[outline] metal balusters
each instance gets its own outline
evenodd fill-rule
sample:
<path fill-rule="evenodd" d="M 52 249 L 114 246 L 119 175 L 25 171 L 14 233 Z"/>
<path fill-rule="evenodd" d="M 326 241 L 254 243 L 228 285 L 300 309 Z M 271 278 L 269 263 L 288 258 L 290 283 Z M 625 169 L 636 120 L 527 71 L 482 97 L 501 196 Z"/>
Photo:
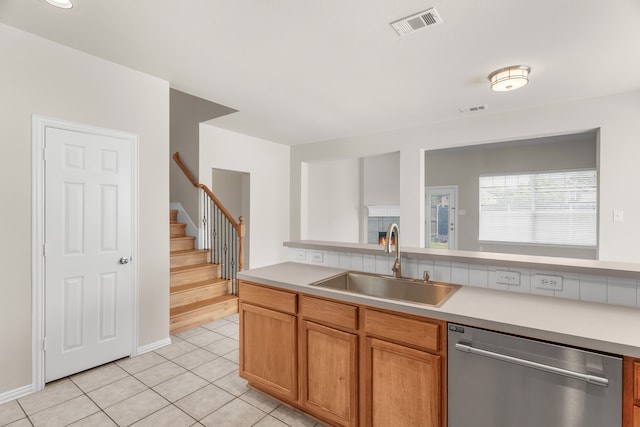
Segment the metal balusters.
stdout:
<path fill-rule="evenodd" d="M 202 219 L 203 229 L 203 237 L 202 248 L 210 251 L 210 262 L 216 264 L 220 264 L 221 274 L 221 278 L 232 281 L 232 292 L 237 295 L 237 273 L 240 266 L 239 260 L 240 252 L 240 234 L 237 229 L 227 218 L 224 213 L 210 197 L 203 190 L 202 194 L 203 200 L 203 215 Z"/>
<path fill-rule="evenodd" d="M 237 222 L 206 185 L 199 184 L 181 160 L 177 151 L 172 157 L 192 185 L 202 191 L 202 232 L 199 247 L 210 252 L 210 262 L 221 265 L 221 277 L 232 281 L 232 292 L 237 296 L 237 272 L 244 269 L 244 245 L 245 230 L 244 217 L 240 216 Z"/>

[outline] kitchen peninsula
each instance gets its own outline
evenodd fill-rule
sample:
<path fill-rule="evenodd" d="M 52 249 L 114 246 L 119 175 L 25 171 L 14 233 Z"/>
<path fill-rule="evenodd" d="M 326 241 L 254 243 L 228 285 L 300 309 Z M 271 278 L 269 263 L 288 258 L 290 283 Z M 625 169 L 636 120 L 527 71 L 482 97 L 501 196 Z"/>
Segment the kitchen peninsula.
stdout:
<path fill-rule="evenodd" d="M 372 417 L 381 420 L 399 416 L 426 417 L 432 421 L 423 425 L 446 426 L 447 366 L 446 341 L 447 321 L 600 352 L 625 356 L 625 388 L 633 381 L 634 358 L 640 358 L 640 312 L 638 308 L 492 289 L 466 283 L 439 307 L 388 299 L 317 287 L 312 284 L 352 269 L 344 261 L 336 266 L 329 266 L 328 258 L 343 255 L 369 256 L 371 262 L 359 270 L 373 271 L 391 265 L 393 258 L 374 245 L 337 244 L 326 242 L 288 242 L 292 259 L 303 258 L 302 262 L 288 262 L 239 273 L 240 285 L 241 338 L 240 373 L 254 386 L 333 425 L 372 425 Z M 487 277 L 496 269 L 563 274 L 570 281 L 573 275 L 590 279 L 601 276 L 605 284 L 619 281 L 637 285 L 639 273 L 632 264 L 624 264 L 512 256 L 504 257 L 498 254 L 442 253 L 435 255 L 425 249 L 403 249 L 403 263 L 421 265 L 425 263 L 455 263 L 452 268 L 460 268 L 460 263 L 469 263 L 467 269 L 486 264 Z M 625 390 L 625 427 L 633 425 L 633 391 Z M 403 266 L 409 276 L 420 277 L 416 268 Z M 385 382 L 390 378 L 402 378 L 401 383 Z M 394 393 L 402 395 L 402 400 L 394 399 Z"/>

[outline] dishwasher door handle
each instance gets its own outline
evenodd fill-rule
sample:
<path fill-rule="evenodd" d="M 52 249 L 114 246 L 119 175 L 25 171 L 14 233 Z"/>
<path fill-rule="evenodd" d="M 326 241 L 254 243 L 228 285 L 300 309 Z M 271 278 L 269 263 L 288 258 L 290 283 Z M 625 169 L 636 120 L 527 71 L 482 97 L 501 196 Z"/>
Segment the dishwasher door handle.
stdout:
<path fill-rule="evenodd" d="M 592 384 L 604 387 L 607 387 L 609 383 L 609 379 L 581 373 L 531 361 L 477 348 L 461 343 L 456 343 L 455 348 L 460 351 L 490 358 L 510 363 L 521 366 L 535 369 L 576 379 Z"/>

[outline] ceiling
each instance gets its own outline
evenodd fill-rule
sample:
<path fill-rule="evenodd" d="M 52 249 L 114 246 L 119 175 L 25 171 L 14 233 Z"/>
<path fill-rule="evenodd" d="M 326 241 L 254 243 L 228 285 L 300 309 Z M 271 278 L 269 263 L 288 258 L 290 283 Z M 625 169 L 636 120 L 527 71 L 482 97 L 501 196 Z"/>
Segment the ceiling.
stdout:
<path fill-rule="evenodd" d="M 74 0 L 76 6 L 69 10 L 56 9 L 39 0 L 0 0 L 0 22 L 169 81 L 172 87 L 240 111 L 214 120 L 218 126 L 277 142 L 294 145 L 376 133 L 390 130 L 460 119 L 476 114 L 490 114 L 640 89 L 640 0 L 405 0 L 401 1 L 379 0 Z M 523 63 L 532 67 L 530 84 L 515 92 L 496 93 L 489 90 L 487 75 L 496 68 Z M 444 22 L 400 38 L 388 23 L 435 6 Z M 458 108 L 486 104 L 490 107 L 484 112 L 461 114 Z"/>

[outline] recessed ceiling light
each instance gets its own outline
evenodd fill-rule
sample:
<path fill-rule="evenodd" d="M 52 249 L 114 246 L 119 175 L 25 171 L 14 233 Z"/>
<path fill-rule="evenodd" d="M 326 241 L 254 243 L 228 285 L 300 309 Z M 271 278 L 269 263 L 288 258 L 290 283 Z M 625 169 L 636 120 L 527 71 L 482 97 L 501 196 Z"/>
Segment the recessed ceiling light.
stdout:
<path fill-rule="evenodd" d="M 528 83 L 528 77 L 531 71 L 530 66 L 521 65 L 517 65 L 499 69 L 489 74 L 488 78 L 490 82 L 491 89 L 498 92 L 515 90 L 524 86 Z"/>
<path fill-rule="evenodd" d="M 73 7 L 73 3 L 69 0 L 43 0 L 47 3 L 58 8 L 69 9 Z"/>

